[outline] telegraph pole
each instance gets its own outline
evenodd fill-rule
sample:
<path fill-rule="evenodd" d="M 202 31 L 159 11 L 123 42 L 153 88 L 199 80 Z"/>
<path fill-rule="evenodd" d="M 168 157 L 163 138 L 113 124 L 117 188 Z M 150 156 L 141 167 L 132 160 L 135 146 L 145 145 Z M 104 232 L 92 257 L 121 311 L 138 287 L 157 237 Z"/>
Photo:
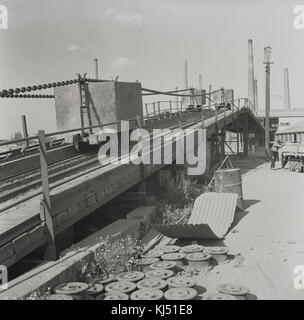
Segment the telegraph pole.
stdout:
<path fill-rule="evenodd" d="M 271 61 L 271 47 L 269 46 L 264 48 L 264 56 L 265 72 L 266 76 L 265 105 L 265 152 L 266 160 L 269 161 L 270 159 L 270 145 L 269 147 L 270 139 L 269 131 L 270 127 L 269 125 L 270 111 L 270 65 L 274 63 L 272 62 Z"/>

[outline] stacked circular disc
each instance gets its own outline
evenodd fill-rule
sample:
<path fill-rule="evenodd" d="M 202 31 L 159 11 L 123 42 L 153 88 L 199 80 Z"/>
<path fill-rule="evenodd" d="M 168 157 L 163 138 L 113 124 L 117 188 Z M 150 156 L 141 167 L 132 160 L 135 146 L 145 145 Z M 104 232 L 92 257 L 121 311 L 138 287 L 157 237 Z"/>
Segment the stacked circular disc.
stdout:
<path fill-rule="evenodd" d="M 206 253 L 210 254 L 212 257 L 218 264 L 222 264 L 228 262 L 228 258 L 227 256 L 228 252 L 228 248 L 224 247 L 209 247 L 205 249 Z"/>
<path fill-rule="evenodd" d="M 234 297 L 239 300 L 246 300 L 249 292 L 249 289 L 241 285 L 230 283 L 224 283 L 217 286 L 217 291 L 222 294 L 226 294 Z"/>
<path fill-rule="evenodd" d="M 105 279 L 104 277 L 96 278 L 94 283 L 89 285 L 81 282 L 75 282 L 65 283 L 55 288 L 54 293 L 49 299 L 54 300 L 129 300 L 159 300 L 163 299 L 172 300 L 191 300 L 196 298 L 199 294 L 200 289 L 194 276 L 189 276 L 186 269 L 184 263 L 196 270 L 201 269 L 206 270 L 211 268 L 211 260 L 214 259 L 219 264 L 227 262 L 228 249 L 225 247 L 205 247 L 194 243 L 182 247 L 175 245 L 168 245 L 148 251 L 141 258 L 136 264 L 140 271 L 133 271 L 123 272 L 117 275 Z M 217 293 L 207 293 L 200 297 L 207 300 L 243 300 L 248 298 L 249 290 L 243 286 L 235 284 L 223 283 L 216 287 Z M 179 271 L 185 269 L 182 273 Z"/>

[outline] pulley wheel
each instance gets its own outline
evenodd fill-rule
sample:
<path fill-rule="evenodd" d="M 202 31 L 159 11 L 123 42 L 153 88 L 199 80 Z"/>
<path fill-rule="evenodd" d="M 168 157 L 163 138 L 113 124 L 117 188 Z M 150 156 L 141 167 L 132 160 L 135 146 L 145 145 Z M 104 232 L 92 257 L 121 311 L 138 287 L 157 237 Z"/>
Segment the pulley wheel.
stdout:
<path fill-rule="evenodd" d="M 127 294 L 119 292 L 107 293 L 99 295 L 96 298 L 96 300 L 129 300 L 129 296 Z"/>
<path fill-rule="evenodd" d="M 196 252 L 194 253 L 190 253 L 186 255 L 186 259 L 192 261 L 197 261 L 197 262 L 201 261 L 205 261 L 211 258 L 211 255 L 209 253 L 201 252 Z"/>
<path fill-rule="evenodd" d="M 145 273 L 147 279 L 148 278 L 156 278 L 165 280 L 173 276 L 174 274 L 175 273 L 171 270 L 167 269 L 154 269 L 156 270 L 151 270 Z"/>
<path fill-rule="evenodd" d="M 113 293 L 128 293 L 136 289 L 136 284 L 132 282 L 128 281 L 117 281 L 119 282 L 114 282 L 109 284 L 105 287 L 105 291 L 108 292 Z"/>
<path fill-rule="evenodd" d="M 71 294 L 69 295 L 75 294 L 79 294 L 86 291 L 89 287 L 89 285 L 85 283 L 79 282 L 70 282 L 68 283 L 64 283 L 60 285 L 54 289 L 54 292 L 58 294 Z"/>
<path fill-rule="evenodd" d="M 204 251 L 205 247 L 197 244 L 193 244 L 191 245 L 185 246 L 180 249 L 180 252 L 187 254 L 190 253 L 200 252 Z"/>
<path fill-rule="evenodd" d="M 164 254 L 161 256 L 162 260 L 164 260 L 175 261 L 177 266 L 178 267 L 183 268 L 184 265 L 183 260 L 185 258 L 185 254 L 180 252 L 176 252 L 174 253 L 168 253 Z"/>
<path fill-rule="evenodd" d="M 72 295 L 73 300 L 95 300 L 93 297 L 93 296 L 88 295 L 84 294 L 81 294 L 77 295 Z"/>
<path fill-rule="evenodd" d="M 180 249 L 180 246 L 174 245 L 167 245 L 160 248 L 160 250 L 164 252 L 162 253 L 174 253 L 180 251 L 181 247 Z"/>
<path fill-rule="evenodd" d="M 211 294 L 207 296 L 206 300 L 237 300 L 237 298 L 231 295 L 220 293 L 214 293 L 216 294 Z"/>
<path fill-rule="evenodd" d="M 206 252 L 212 255 L 220 255 L 227 254 L 228 252 L 228 248 L 226 247 L 208 247 L 207 249 L 206 247 Z"/>
<path fill-rule="evenodd" d="M 142 272 L 138 271 L 132 271 L 128 272 L 124 272 L 118 275 L 116 278 L 119 281 L 127 281 L 136 282 L 144 278 L 145 276 L 146 275 Z"/>
<path fill-rule="evenodd" d="M 175 277 L 174 277 L 167 279 L 167 284 L 170 285 L 168 286 L 173 288 L 182 287 L 192 287 L 196 285 L 196 281 L 193 278 L 181 276 L 177 276 Z"/>
<path fill-rule="evenodd" d="M 210 248 L 206 248 L 206 252 L 212 255 L 213 258 L 220 264 L 228 262 L 227 254 L 228 252 L 228 248 L 224 247 L 208 247 Z"/>
<path fill-rule="evenodd" d="M 161 290 L 157 289 L 143 289 L 133 292 L 130 296 L 131 300 L 161 300 L 163 297 L 163 293 Z"/>
<path fill-rule="evenodd" d="M 221 284 L 217 286 L 217 290 L 221 293 L 236 296 L 245 296 L 249 291 L 246 287 L 239 285 L 235 284 L 231 284 L 225 283 L 226 284 Z"/>
<path fill-rule="evenodd" d="M 174 253 L 168 253 L 164 254 L 161 256 L 162 260 L 176 261 L 181 260 L 185 258 L 185 254 L 184 253 L 176 252 Z"/>
<path fill-rule="evenodd" d="M 176 267 L 176 262 L 172 261 L 160 261 L 155 263 L 154 263 L 150 265 L 150 269 L 156 270 L 157 269 L 171 269 L 175 267 Z"/>
<path fill-rule="evenodd" d="M 114 275 L 113 275 L 111 276 L 110 276 L 106 278 L 102 276 L 98 276 L 94 278 L 94 281 L 100 284 L 103 284 L 104 285 L 109 283 L 115 281 L 115 279 L 116 279 Z"/>
<path fill-rule="evenodd" d="M 95 283 L 91 285 L 86 292 L 86 294 L 91 295 L 98 295 L 103 291 L 104 287 L 102 284 L 98 283 Z"/>
<path fill-rule="evenodd" d="M 192 300 L 196 297 L 198 293 L 195 289 L 186 287 L 182 287 L 178 288 L 174 288 L 170 289 L 164 293 L 166 300 Z"/>
<path fill-rule="evenodd" d="M 147 278 L 142 280 L 137 283 L 137 288 L 140 289 L 157 289 L 161 290 L 165 288 L 167 286 L 167 282 L 164 280 L 157 278 Z"/>
<path fill-rule="evenodd" d="M 65 294 L 54 294 L 50 296 L 48 300 L 73 300 L 73 297 Z"/>

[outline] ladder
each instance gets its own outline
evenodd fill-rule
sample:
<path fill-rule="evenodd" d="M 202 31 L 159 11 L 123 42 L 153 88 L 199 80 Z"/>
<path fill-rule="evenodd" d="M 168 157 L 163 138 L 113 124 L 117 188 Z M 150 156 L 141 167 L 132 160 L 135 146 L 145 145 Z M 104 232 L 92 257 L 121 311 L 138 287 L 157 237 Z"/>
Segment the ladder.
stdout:
<path fill-rule="evenodd" d="M 87 85 L 85 79 L 86 75 L 85 73 L 83 77 L 82 78 L 80 74 L 78 74 L 79 81 L 80 101 L 80 112 L 81 128 L 84 128 L 86 126 L 92 126 L 92 122 L 91 117 L 87 94 Z M 81 130 L 82 134 L 82 138 L 85 134 L 84 129 Z M 94 133 L 93 132 L 91 127 L 89 130 L 90 134 Z"/>

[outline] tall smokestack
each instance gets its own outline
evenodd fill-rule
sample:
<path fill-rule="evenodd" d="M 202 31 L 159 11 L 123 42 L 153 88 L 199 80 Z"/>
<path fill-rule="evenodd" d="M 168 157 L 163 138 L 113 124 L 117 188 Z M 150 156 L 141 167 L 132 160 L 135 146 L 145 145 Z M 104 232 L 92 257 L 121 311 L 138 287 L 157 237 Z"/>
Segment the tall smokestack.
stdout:
<path fill-rule="evenodd" d="M 187 60 L 185 60 L 184 67 L 184 88 L 187 89 L 188 87 L 188 71 Z"/>
<path fill-rule="evenodd" d="M 290 110 L 290 96 L 289 81 L 289 77 L 288 68 L 284 68 L 284 109 Z"/>
<path fill-rule="evenodd" d="M 255 79 L 254 82 L 254 103 L 256 111 L 258 110 L 258 92 L 257 79 Z"/>
<path fill-rule="evenodd" d="M 251 39 L 249 40 L 248 41 L 248 99 L 254 104 L 254 63 L 253 50 L 253 44 Z M 256 106 L 254 105 L 254 106 L 256 110 Z"/>
<path fill-rule="evenodd" d="M 202 83 L 202 75 L 199 75 L 198 79 L 199 89 L 200 90 L 204 89 L 203 88 Z"/>
<path fill-rule="evenodd" d="M 94 58 L 95 73 L 95 78 L 98 79 L 98 58 Z"/>

